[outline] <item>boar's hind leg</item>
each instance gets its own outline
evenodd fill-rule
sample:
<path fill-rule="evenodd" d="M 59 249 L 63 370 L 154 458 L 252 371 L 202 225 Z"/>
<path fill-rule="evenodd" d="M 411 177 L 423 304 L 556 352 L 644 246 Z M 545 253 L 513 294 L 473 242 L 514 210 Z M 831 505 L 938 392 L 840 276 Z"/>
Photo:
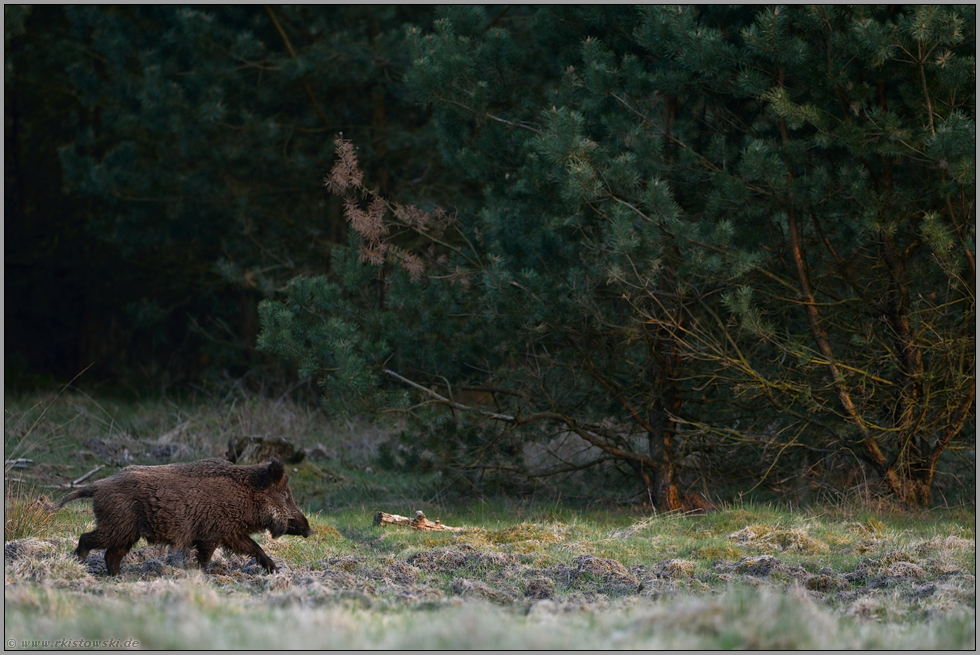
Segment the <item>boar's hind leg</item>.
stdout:
<path fill-rule="evenodd" d="M 120 571 L 120 563 L 125 555 L 139 539 L 138 535 L 134 537 L 122 537 L 114 532 L 109 534 L 96 528 L 96 530 L 82 534 L 79 539 L 78 545 L 74 553 L 80 562 L 86 563 L 89 552 L 93 549 L 106 548 L 105 556 L 106 568 L 110 575 L 118 575 Z"/>
<path fill-rule="evenodd" d="M 122 545 L 116 545 L 106 549 L 105 556 L 106 567 L 109 575 L 118 575 L 120 571 L 121 562 L 123 558 L 135 544 L 134 542 Z"/>
<path fill-rule="evenodd" d="M 77 548 L 73 552 L 80 562 L 86 563 L 89 552 L 94 549 L 100 549 L 109 547 L 105 539 L 105 535 L 99 533 L 98 529 L 85 533 L 80 536 Z"/>
<path fill-rule="evenodd" d="M 197 551 L 197 561 L 202 570 L 206 570 L 209 563 L 217 546 L 217 542 L 200 540 L 194 540 L 193 545 Z"/>
<path fill-rule="evenodd" d="M 93 532 L 84 533 L 80 536 L 79 541 L 74 553 L 80 562 L 85 563 L 89 553 L 92 549 L 102 547 L 99 542 L 96 531 L 91 531 Z"/>
<path fill-rule="evenodd" d="M 241 537 L 237 536 L 226 540 L 223 544 L 235 552 L 242 555 L 253 555 L 258 563 L 266 569 L 270 574 L 277 570 L 277 566 L 258 544 L 254 540 L 247 536 Z"/>

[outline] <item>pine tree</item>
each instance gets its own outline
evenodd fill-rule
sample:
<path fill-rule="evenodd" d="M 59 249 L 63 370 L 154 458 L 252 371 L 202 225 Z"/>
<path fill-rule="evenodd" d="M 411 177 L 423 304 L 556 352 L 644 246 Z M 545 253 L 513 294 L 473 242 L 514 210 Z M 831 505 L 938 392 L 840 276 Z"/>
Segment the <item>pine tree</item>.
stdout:
<path fill-rule="evenodd" d="M 842 487 L 846 473 L 868 468 L 904 503 L 927 504 L 939 456 L 972 435 L 975 422 L 975 102 L 972 7 L 714 7 L 556 8 L 511 12 L 506 22 L 478 7 L 453 7 L 429 30 L 413 28 L 410 87 L 430 106 L 439 128 L 443 161 L 472 180 L 477 192 L 454 197 L 457 214 L 434 235 L 408 218 L 412 212 L 362 179 L 344 177 L 344 141 L 332 190 L 344 197 L 359 254 L 344 282 L 313 289 L 297 279 L 286 301 L 263 306 L 264 345 L 307 363 L 330 393 L 418 413 L 421 406 L 454 405 L 453 389 L 488 389 L 496 405 L 475 412 L 531 442 L 573 432 L 601 453 L 591 464 L 623 463 L 651 502 L 670 510 L 699 505 L 691 486 L 725 479 L 751 485 L 802 473 Z M 485 471 L 506 440 L 493 430 L 483 436 L 485 449 L 452 450 L 453 434 L 444 435 L 448 461 L 459 471 Z M 369 277 L 370 266 L 386 279 L 381 313 L 340 303 Z"/>
<path fill-rule="evenodd" d="M 256 303 L 299 274 L 330 270 L 333 249 L 347 244 L 340 203 L 323 196 L 318 182 L 330 165 L 332 135 L 340 130 L 359 141 L 367 171 L 385 193 L 423 191 L 438 198 L 453 185 L 453 175 L 423 155 L 438 148 L 426 114 L 408 98 L 401 79 L 408 64 L 404 24 L 428 21 L 432 10 L 424 7 L 193 7 L 133 6 L 117 7 L 56 7 L 37 9 L 26 18 L 23 31 L 9 36 L 21 77 L 12 81 L 21 97 L 34 92 L 53 105 L 52 112 L 20 116 L 28 128 L 54 124 L 62 176 L 73 211 L 57 212 L 84 231 L 86 240 L 114 253 L 135 288 L 116 295 L 125 306 L 103 308 L 146 352 L 154 348 L 157 367 L 139 363 L 162 376 L 194 375 L 202 363 L 240 375 L 263 364 L 252 356 L 258 327 Z M 115 352 L 121 368 L 132 353 Z"/>

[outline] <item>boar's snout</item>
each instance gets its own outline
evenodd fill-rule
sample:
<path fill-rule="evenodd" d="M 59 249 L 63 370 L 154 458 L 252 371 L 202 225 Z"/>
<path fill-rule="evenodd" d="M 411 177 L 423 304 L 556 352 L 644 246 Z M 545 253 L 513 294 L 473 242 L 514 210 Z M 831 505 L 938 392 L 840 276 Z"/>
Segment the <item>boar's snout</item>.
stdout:
<path fill-rule="evenodd" d="M 305 516 L 300 515 L 298 518 L 291 518 L 289 522 L 286 534 L 290 535 L 301 536 L 305 538 L 310 536 L 315 533 L 311 528 Z"/>

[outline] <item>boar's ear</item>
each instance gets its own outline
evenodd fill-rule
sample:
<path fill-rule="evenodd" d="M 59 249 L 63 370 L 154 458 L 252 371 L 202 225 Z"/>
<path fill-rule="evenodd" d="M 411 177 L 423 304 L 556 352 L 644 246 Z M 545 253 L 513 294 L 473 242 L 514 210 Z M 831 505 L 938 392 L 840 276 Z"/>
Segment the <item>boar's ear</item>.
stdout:
<path fill-rule="evenodd" d="M 285 472 L 284 466 L 277 458 L 270 458 L 268 468 L 268 473 L 270 480 L 270 484 L 278 483 L 282 478 Z"/>
<path fill-rule="evenodd" d="M 263 489 L 278 483 L 282 478 L 285 472 L 283 464 L 278 460 L 274 458 L 270 458 L 268 465 L 264 466 L 260 465 L 253 467 L 250 477 L 253 485 L 259 489 Z"/>

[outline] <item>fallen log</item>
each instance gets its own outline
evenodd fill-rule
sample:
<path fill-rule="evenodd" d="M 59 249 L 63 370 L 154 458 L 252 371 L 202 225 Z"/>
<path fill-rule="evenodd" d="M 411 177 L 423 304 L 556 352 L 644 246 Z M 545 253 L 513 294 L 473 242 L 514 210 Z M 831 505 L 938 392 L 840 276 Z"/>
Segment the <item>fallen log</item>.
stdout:
<path fill-rule="evenodd" d="M 414 520 L 404 516 L 390 514 L 379 511 L 374 517 L 373 523 L 377 526 L 389 524 L 398 525 L 405 525 L 415 530 L 436 531 L 448 531 L 457 532 L 465 530 L 465 528 L 459 527 L 452 527 L 441 524 L 440 520 L 438 516 L 434 522 L 426 518 L 422 511 L 417 511 Z"/>

